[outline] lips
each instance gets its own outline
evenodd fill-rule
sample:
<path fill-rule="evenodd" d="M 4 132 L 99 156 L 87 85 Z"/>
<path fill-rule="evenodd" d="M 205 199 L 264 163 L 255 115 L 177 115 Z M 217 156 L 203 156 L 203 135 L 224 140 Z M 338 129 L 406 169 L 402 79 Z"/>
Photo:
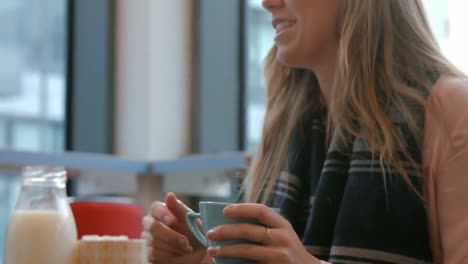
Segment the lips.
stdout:
<path fill-rule="evenodd" d="M 280 33 L 280 32 L 292 27 L 293 26 L 297 23 L 296 22 L 295 20 L 285 19 L 275 18 L 274 20 L 273 18 L 272 24 L 276 31 L 276 33 Z"/>

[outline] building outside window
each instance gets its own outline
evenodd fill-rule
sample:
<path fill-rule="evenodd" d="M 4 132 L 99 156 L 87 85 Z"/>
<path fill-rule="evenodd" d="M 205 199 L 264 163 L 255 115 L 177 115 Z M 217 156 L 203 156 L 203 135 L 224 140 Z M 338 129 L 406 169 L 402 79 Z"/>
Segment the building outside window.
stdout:
<path fill-rule="evenodd" d="M 275 33 L 270 21 L 270 15 L 262 8 L 260 0 L 246 0 L 246 20 L 246 66 L 245 119 L 245 140 L 244 145 L 246 150 L 254 152 L 259 143 L 263 121 L 265 113 L 265 90 L 263 78 L 263 60 L 272 45 Z M 443 52 L 453 63 L 463 71 L 468 73 L 468 36 L 466 29 L 468 26 L 468 16 L 465 15 L 468 8 L 468 1 L 464 0 L 423 0 L 431 26 Z"/>
<path fill-rule="evenodd" d="M 67 0 L 0 0 L 0 7 L 0 149 L 5 149 L 27 151 L 60 151 L 64 149 L 65 131 L 66 61 Z M 19 181 L 19 176 L 0 171 L 0 228 L 0 264 L 3 256 L 5 231 L 8 220 L 5 216 L 9 216 L 16 200 Z"/>
<path fill-rule="evenodd" d="M 245 15 L 246 19 L 245 38 L 246 43 L 245 66 L 245 78 L 246 82 L 245 103 L 245 113 L 246 117 L 245 132 L 245 148 L 249 151 L 255 151 L 260 140 L 263 121 L 265 113 L 265 85 L 263 75 L 263 60 L 271 47 L 272 47 L 275 31 L 272 27 L 269 14 L 263 8 L 260 0 L 247 0 Z"/>

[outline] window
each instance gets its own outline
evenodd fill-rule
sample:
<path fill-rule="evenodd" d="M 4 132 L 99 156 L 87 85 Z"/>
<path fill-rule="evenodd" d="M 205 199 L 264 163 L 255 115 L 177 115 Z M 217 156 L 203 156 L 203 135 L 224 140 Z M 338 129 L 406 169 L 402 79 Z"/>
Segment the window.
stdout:
<path fill-rule="evenodd" d="M 246 77 L 245 110 L 246 116 L 245 141 L 245 148 L 250 151 L 255 151 L 260 139 L 263 120 L 265 113 L 265 107 L 264 100 L 265 90 L 263 81 L 262 64 L 263 59 L 273 44 L 274 31 L 270 23 L 270 15 L 261 7 L 261 1 L 255 0 L 246 0 L 246 48 Z M 468 8 L 468 2 L 465 0 L 423 0 L 430 22 L 432 28 L 438 40 L 442 50 L 451 61 L 463 71 L 468 73 L 468 34 L 465 33 L 468 26 L 468 17 L 465 12 Z"/>
<path fill-rule="evenodd" d="M 441 48 L 449 60 L 455 64 L 458 68 L 467 73 L 468 73 L 468 50 L 465 48 L 468 47 L 468 34 L 466 34 L 466 29 L 468 25 L 468 17 L 464 11 L 468 9 L 468 2 L 463 0 L 423 0 L 424 4 L 426 8 L 430 23 L 434 33 L 439 42 Z"/>
<path fill-rule="evenodd" d="M 7 149 L 33 151 L 59 151 L 64 149 L 64 130 L 66 81 L 66 60 L 67 0 L 0 0 L 0 136 L 0 149 Z M 0 227 L 0 264 L 2 261 L 5 232 L 8 218 L 17 198 L 20 179 L 17 174 L 0 171 Z"/>
<path fill-rule="evenodd" d="M 246 80 L 245 105 L 246 124 L 245 127 L 245 148 L 250 151 L 255 151 L 260 139 L 263 120 L 265 113 L 265 91 L 263 73 L 263 60 L 267 54 L 273 43 L 275 32 L 271 25 L 270 16 L 261 5 L 261 1 L 255 0 L 248 0 L 246 7 L 246 43 L 246 57 L 245 61 L 246 65 L 245 82 Z"/>
<path fill-rule="evenodd" d="M 2 61 L 0 65 L 0 116 L 0 147 L 9 149 L 35 151 L 55 151 L 64 149 L 65 84 L 66 46 L 66 0 L 1 0 L 0 5 L 0 57 Z"/>

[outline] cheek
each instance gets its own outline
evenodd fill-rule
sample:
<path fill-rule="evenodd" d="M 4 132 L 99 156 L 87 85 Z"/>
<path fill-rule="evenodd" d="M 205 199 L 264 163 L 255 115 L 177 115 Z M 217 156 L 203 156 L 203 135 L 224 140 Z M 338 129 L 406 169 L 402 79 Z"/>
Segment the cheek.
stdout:
<path fill-rule="evenodd" d="M 325 55 L 329 53 L 331 49 L 337 48 L 337 44 L 336 23 L 331 19 L 321 14 L 316 14 L 316 16 L 302 19 L 298 25 L 295 33 L 288 44 L 278 47 L 277 56 L 278 61 L 288 66 L 295 67 L 308 67 Z"/>
<path fill-rule="evenodd" d="M 303 67 L 311 57 L 314 52 L 313 51 L 317 49 L 317 44 L 321 41 L 315 37 L 316 35 L 313 28 L 307 28 L 302 24 L 298 25 L 294 33 L 291 37 L 289 42 L 284 45 L 278 45 L 277 56 L 278 61 L 288 66 L 295 67 Z"/>

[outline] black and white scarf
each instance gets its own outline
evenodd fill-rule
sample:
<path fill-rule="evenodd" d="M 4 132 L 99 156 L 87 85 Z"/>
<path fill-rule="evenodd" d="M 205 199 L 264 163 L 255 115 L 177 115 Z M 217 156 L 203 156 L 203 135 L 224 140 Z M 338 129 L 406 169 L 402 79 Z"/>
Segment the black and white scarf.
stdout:
<path fill-rule="evenodd" d="M 338 134 L 333 135 L 330 147 L 326 150 L 325 126 L 320 115 L 309 117 L 297 130 L 297 134 L 290 148 L 288 159 L 288 170 L 282 172 L 268 205 L 281 208 L 283 214 L 292 224 L 309 252 L 320 259 L 336 264 L 374 263 L 389 264 L 418 264 L 433 263 L 429 240 L 427 215 L 423 202 L 398 173 L 393 168 L 385 168 L 386 174 L 385 181 L 378 156 L 373 158 L 366 144 L 356 137 L 349 145 L 342 142 Z M 421 162 L 421 151 L 416 142 L 421 142 L 422 134 L 420 138 L 406 137 L 406 146 L 415 161 Z M 404 135 L 410 135 L 408 126 L 395 110 L 391 115 L 393 123 Z M 418 170 L 408 167 L 407 169 L 413 183 L 418 190 L 422 192 L 421 165 Z M 420 114 L 420 123 L 423 127 L 424 110 L 415 108 Z"/>

